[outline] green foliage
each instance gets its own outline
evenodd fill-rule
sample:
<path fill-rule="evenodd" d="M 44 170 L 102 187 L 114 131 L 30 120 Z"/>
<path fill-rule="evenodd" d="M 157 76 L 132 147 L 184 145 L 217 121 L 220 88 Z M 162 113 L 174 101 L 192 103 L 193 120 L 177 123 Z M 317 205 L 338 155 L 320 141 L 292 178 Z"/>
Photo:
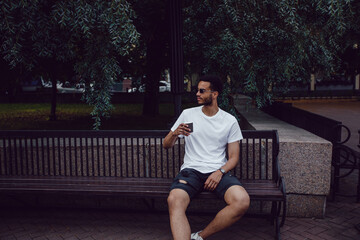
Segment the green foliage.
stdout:
<path fill-rule="evenodd" d="M 321 70 L 328 73 L 333 72 L 338 64 L 337 52 L 340 48 L 341 38 L 349 28 L 349 22 L 354 15 L 352 10 L 353 1 L 333 0 L 324 1 L 314 0 L 306 0 L 290 1 L 286 0 L 264 1 L 247 0 L 243 1 L 233 0 L 206 0 L 202 1 L 188 1 L 184 10 L 185 19 L 184 26 L 184 38 L 186 62 L 190 62 L 190 71 L 202 73 L 210 72 L 219 72 L 232 79 L 232 89 L 240 88 L 244 92 L 251 95 L 259 107 L 269 103 L 274 95 L 270 88 L 275 88 L 286 91 L 292 82 L 307 82 L 312 72 Z"/>
<path fill-rule="evenodd" d="M 211 0 L 195 1 L 185 0 L 184 5 L 184 54 L 188 69 L 188 74 L 215 72 L 221 73 L 223 79 L 230 77 L 231 85 L 225 89 L 221 103 L 223 108 L 230 104 L 228 94 L 239 89 L 253 97 L 259 107 L 271 102 L 273 95 L 272 87 L 285 92 L 293 82 L 308 82 L 310 73 L 317 71 L 328 73 L 334 72 L 339 65 L 339 57 L 344 50 L 352 46 L 359 46 L 360 6 L 359 1 L 351 0 L 262 0 Z M 169 64 L 167 25 L 169 16 L 166 1 L 148 0 L 113 0 L 109 1 L 93 0 L 77 0 L 69 1 L 51 0 L 24 0 L 0 1 L 0 55 L 13 67 L 31 70 L 41 67 L 49 72 L 53 72 L 51 66 L 65 63 L 73 66 L 75 73 L 87 87 L 83 100 L 93 106 L 92 116 L 95 120 L 94 128 L 98 129 L 103 118 L 108 116 L 112 109 L 109 88 L 121 73 L 125 74 L 122 68 L 133 68 L 136 77 L 146 75 L 149 80 L 157 83 L 161 70 Z M 353 72 L 359 71 L 359 64 L 347 67 Z M 356 50 L 346 55 L 348 59 L 360 52 Z M 153 84 L 146 89 L 158 90 L 157 85 Z M 148 106 L 158 103 L 147 101 Z"/>
<path fill-rule="evenodd" d="M 139 35 L 133 24 L 134 12 L 128 2 L 124 0 L 103 1 L 99 0 L 91 1 L 78 0 L 70 1 L 53 1 L 41 0 L 29 1 L 20 0 L 16 1 L 0 1 L 0 31 L 1 55 L 13 67 L 21 65 L 30 70 L 47 61 L 58 63 L 74 62 L 74 71 L 88 87 L 84 97 L 85 101 L 94 107 L 91 113 L 95 121 L 94 128 L 99 129 L 102 118 L 108 116 L 111 109 L 110 94 L 108 90 L 121 71 L 117 58 L 121 56 L 126 56 L 136 46 Z M 93 85 L 92 89 L 89 88 L 91 82 Z"/>
<path fill-rule="evenodd" d="M 239 121 L 240 121 L 238 114 L 236 112 L 233 101 L 231 95 L 231 91 L 230 86 L 228 83 L 224 83 L 224 88 L 218 99 L 219 107 L 223 110 L 231 114 Z"/>

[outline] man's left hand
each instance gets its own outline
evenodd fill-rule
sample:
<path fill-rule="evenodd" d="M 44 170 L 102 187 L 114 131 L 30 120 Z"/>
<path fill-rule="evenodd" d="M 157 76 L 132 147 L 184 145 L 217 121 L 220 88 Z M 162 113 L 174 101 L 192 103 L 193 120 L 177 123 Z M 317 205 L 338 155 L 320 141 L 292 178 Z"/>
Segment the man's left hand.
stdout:
<path fill-rule="evenodd" d="M 218 185 L 221 180 L 223 174 L 218 170 L 214 172 L 209 176 L 204 185 L 204 189 L 209 191 L 213 191 Z"/>

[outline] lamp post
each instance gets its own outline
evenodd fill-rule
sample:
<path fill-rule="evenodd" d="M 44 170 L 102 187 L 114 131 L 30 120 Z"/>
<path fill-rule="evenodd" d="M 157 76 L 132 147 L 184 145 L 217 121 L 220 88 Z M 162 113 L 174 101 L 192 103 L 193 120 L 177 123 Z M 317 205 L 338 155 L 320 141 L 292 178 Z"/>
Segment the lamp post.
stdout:
<path fill-rule="evenodd" d="M 171 91 L 174 97 L 174 111 L 176 119 L 180 115 L 181 111 L 181 104 L 182 94 L 184 90 L 184 86 L 183 81 L 184 81 L 183 64 L 183 55 L 182 32 L 183 27 L 182 10 L 182 0 L 170 0 L 170 9 L 171 39 L 170 50 L 171 58 L 171 66 L 170 71 L 171 87 Z"/>

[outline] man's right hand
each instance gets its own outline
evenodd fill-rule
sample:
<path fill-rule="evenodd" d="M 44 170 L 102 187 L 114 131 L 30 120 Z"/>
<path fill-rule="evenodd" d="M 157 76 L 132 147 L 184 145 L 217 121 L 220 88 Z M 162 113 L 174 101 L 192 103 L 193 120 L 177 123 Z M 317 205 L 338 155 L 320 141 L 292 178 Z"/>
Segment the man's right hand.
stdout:
<path fill-rule="evenodd" d="M 163 142 L 163 147 L 166 149 L 168 149 L 174 146 L 175 143 L 178 138 L 179 135 L 189 136 L 190 134 L 191 129 L 188 128 L 188 125 L 187 125 L 183 123 L 182 124 L 181 123 L 173 133 L 171 130 L 165 138 Z"/>
<path fill-rule="evenodd" d="M 188 126 L 188 125 L 184 123 L 181 123 L 173 133 L 176 136 L 182 135 L 187 136 L 189 136 L 191 131 L 190 127 L 189 129 Z"/>

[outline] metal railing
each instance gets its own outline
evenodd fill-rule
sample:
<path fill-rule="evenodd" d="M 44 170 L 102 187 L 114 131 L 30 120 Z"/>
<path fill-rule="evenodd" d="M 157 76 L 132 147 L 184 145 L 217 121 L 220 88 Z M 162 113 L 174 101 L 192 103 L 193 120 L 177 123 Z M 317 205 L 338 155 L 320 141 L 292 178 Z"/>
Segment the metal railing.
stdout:
<path fill-rule="evenodd" d="M 333 141 L 332 164 L 333 169 L 332 184 L 332 199 L 334 200 L 336 196 L 352 197 L 356 197 L 357 202 L 360 202 L 360 153 L 354 149 L 347 146 L 344 144 L 350 139 L 351 135 L 351 131 L 345 125 L 339 124 L 334 128 L 341 129 L 345 129 L 346 135 L 345 140 Z M 347 177 L 351 174 L 358 170 L 357 194 L 345 194 L 340 192 L 340 179 Z"/>

